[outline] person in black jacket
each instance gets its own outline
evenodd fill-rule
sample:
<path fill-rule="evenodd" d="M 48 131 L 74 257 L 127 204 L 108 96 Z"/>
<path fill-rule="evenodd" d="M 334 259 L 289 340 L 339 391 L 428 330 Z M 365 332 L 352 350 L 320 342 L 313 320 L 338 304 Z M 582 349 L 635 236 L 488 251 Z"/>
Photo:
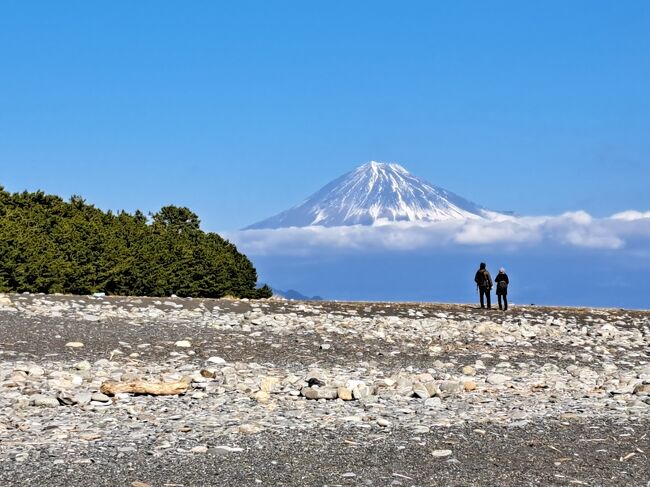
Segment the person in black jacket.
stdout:
<path fill-rule="evenodd" d="M 509 283 L 509 279 L 503 267 L 500 267 L 499 273 L 495 279 L 496 287 L 496 292 L 498 299 L 499 310 L 503 309 L 504 311 L 508 309 L 507 294 L 508 287 Z M 503 308 L 502 305 L 502 298 L 503 300 Z"/>
<path fill-rule="evenodd" d="M 484 301 L 484 296 L 486 297 L 487 305 L 487 309 L 491 309 L 491 300 L 490 291 L 493 284 L 492 279 L 489 272 L 486 267 L 486 263 L 481 263 L 479 269 L 475 275 L 475 281 L 477 285 L 479 291 L 481 308 L 485 308 Z"/>

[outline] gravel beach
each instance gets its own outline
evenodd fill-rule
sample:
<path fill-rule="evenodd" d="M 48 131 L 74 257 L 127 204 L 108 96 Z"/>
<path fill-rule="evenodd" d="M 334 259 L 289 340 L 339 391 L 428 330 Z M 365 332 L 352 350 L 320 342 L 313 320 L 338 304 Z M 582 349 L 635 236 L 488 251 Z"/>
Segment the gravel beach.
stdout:
<path fill-rule="evenodd" d="M 533 485 L 650 486 L 650 312 L 613 309 L 514 307 L 506 312 L 482 310 L 472 305 L 405 303 L 355 303 L 20 295 L 0 295 L 0 485 L 193 486 L 299 485 L 312 486 Z M 186 384 L 182 394 L 160 395 L 106 392 L 105 384 L 134 384 Z"/>

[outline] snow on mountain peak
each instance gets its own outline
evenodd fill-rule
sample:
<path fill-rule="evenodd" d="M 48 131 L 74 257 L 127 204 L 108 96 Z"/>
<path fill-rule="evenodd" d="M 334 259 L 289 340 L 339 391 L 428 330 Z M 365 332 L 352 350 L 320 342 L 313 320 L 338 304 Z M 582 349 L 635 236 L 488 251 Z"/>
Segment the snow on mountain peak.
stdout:
<path fill-rule="evenodd" d="M 489 213 L 481 207 L 455 194 L 427 182 L 411 174 L 400 164 L 370 161 L 331 182 L 300 204 L 286 211 L 248 227 L 248 229 L 318 226 L 380 225 L 395 222 L 427 222 L 447 220 L 478 219 L 486 217 Z"/>
<path fill-rule="evenodd" d="M 360 172 L 367 171 L 371 171 L 375 173 L 383 172 L 392 171 L 400 173 L 408 173 L 408 171 L 402 166 L 396 163 L 388 163 L 373 161 L 371 161 L 358 167 L 355 171 Z"/>

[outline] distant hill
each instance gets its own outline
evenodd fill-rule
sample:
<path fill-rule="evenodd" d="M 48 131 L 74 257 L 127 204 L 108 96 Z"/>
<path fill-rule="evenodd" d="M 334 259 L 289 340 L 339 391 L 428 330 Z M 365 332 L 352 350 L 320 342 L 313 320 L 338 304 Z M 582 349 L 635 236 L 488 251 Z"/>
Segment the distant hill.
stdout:
<path fill-rule="evenodd" d="M 103 211 L 87 203 L 77 195 L 66 202 L 60 197 L 39 192 L 8 193 L 0 186 L 0 292 L 14 292 L 88 294 L 98 292 L 119 295 L 217 297 L 228 295 L 245 298 L 271 297 L 272 292 L 268 285 L 256 290 L 257 273 L 250 260 L 232 244 L 215 233 L 201 231 L 199 217 L 187 208 L 167 206 L 148 218 L 138 210 L 134 213 Z"/>
<path fill-rule="evenodd" d="M 287 299 L 302 301 L 318 301 L 322 300 L 322 297 L 318 296 L 309 297 L 304 295 L 297 291 L 292 289 L 285 291 L 279 290 L 272 287 L 273 295 L 278 296 Z"/>

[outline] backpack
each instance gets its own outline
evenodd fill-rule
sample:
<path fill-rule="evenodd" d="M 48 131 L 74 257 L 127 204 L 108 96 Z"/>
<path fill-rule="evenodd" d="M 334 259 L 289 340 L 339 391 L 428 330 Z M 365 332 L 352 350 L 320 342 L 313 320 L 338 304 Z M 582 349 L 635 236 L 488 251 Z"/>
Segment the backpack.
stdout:
<path fill-rule="evenodd" d="M 484 269 L 480 271 L 480 276 L 479 281 L 478 283 L 480 287 L 489 287 L 490 285 L 490 280 L 488 276 L 489 275 L 487 270 Z"/>
<path fill-rule="evenodd" d="M 503 280 L 499 280 L 497 284 L 497 289 L 500 291 L 504 291 L 507 289 L 508 285 L 507 281 Z"/>

